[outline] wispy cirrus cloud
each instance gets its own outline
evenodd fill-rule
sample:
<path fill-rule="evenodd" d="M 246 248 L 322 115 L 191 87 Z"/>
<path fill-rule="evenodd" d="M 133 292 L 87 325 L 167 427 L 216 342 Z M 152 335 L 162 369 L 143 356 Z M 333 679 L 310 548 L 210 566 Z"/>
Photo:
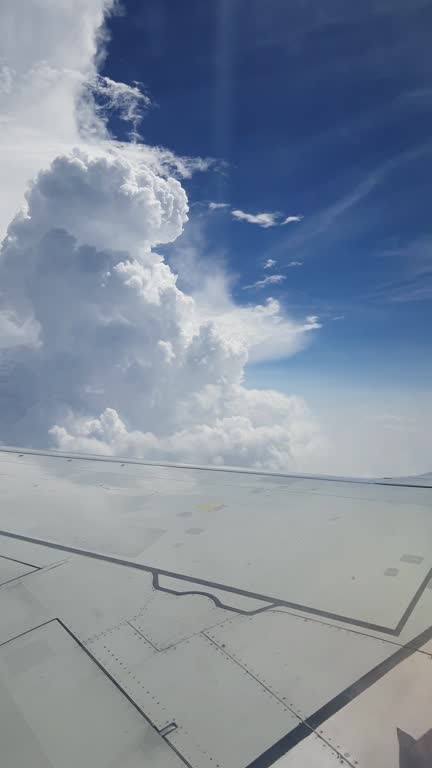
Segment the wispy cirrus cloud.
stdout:
<path fill-rule="evenodd" d="M 269 258 L 264 262 L 263 267 L 265 269 L 272 269 L 276 266 L 277 262 L 276 260 Z"/>
<path fill-rule="evenodd" d="M 287 224 L 300 222 L 304 216 L 289 216 L 281 221 L 282 214 L 278 212 L 262 212 L 253 214 L 243 211 L 240 209 L 231 209 L 231 215 L 234 219 L 257 225 L 266 228 L 278 226 L 283 226 Z"/>
<path fill-rule="evenodd" d="M 141 83 L 134 81 L 132 85 L 114 81 L 110 78 L 97 73 L 88 80 L 84 87 L 83 92 L 84 99 L 90 97 L 92 101 L 92 108 L 85 113 L 93 116 L 99 130 L 110 113 L 115 112 L 118 118 L 130 124 L 131 128 L 129 136 L 133 139 L 138 138 L 138 129 L 146 111 L 151 105 L 151 99 L 145 92 Z"/>
<path fill-rule="evenodd" d="M 290 262 L 286 264 L 286 267 L 292 268 L 297 267 L 303 266 L 303 261 L 293 260 L 290 261 Z"/>
<path fill-rule="evenodd" d="M 293 216 L 287 216 L 283 222 L 281 222 L 281 226 L 282 226 L 293 223 L 298 223 L 302 221 L 304 217 L 302 216 L 304 215 L 297 215 Z"/>
<path fill-rule="evenodd" d="M 278 219 L 280 214 L 273 212 L 263 212 L 255 214 L 248 213 L 238 209 L 231 210 L 231 215 L 234 219 L 267 228 L 276 226 L 279 224 Z"/>
<path fill-rule="evenodd" d="M 424 301 L 429 301 L 432 297 L 432 237 L 428 235 L 415 239 L 402 245 L 386 249 L 381 255 L 390 260 L 389 279 L 379 284 L 364 297 L 368 301 L 391 304 L 392 303 L 406 303 Z"/>
<path fill-rule="evenodd" d="M 263 228 L 267 228 L 279 226 L 284 226 L 293 223 L 300 223 L 304 217 L 301 215 L 291 215 L 284 218 L 283 214 L 277 211 L 269 211 L 253 213 L 247 212 L 240 209 L 232 209 L 229 203 L 221 202 L 214 202 L 212 201 L 207 204 L 210 211 L 225 211 L 230 213 L 231 217 L 236 220 L 259 226 Z"/>
<path fill-rule="evenodd" d="M 371 194 L 387 179 L 390 174 L 415 160 L 432 154 L 432 141 L 428 138 L 426 141 L 413 147 L 398 153 L 384 161 L 366 174 L 361 181 L 353 184 L 352 189 L 321 209 L 309 216 L 304 225 L 294 235 L 289 242 L 291 248 L 296 250 L 302 248 L 308 243 L 321 236 L 329 230 L 353 208 L 364 201 Z M 280 242 L 273 247 L 272 252 L 276 257 L 287 248 L 287 241 L 281 238 Z"/>
<path fill-rule="evenodd" d="M 279 274 L 273 274 L 275 275 L 270 275 L 263 278 L 249 285 L 243 286 L 243 290 L 252 289 L 262 289 L 268 286 L 268 285 L 272 285 L 279 284 L 286 280 L 286 276 Z"/>
<path fill-rule="evenodd" d="M 428 275 L 426 275 L 422 278 L 402 278 L 387 282 L 368 295 L 366 299 L 371 300 L 375 303 L 398 304 L 425 301 L 430 301 L 432 298 L 432 272 Z"/>
<path fill-rule="evenodd" d="M 209 202 L 208 206 L 209 210 L 222 210 L 230 207 L 228 203 L 216 202 Z"/>

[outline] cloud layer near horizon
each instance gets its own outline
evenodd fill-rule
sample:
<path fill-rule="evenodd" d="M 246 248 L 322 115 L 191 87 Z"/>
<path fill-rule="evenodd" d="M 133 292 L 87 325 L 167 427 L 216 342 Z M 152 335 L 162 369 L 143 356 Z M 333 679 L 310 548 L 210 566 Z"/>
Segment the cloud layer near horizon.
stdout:
<path fill-rule="evenodd" d="M 43 45 L 33 39 L 28 24 L 19 36 L 26 53 L 23 62 L 12 53 L 7 66 L 8 118 L 16 130 L 18 154 L 15 162 L 5 141 L 1 157 L 7 157 L 7 172 L 13 180 L 6 209 L 11 218 L 21 201 L 26 181 L 38 173 L 23 205 L 8 227 L 0 258 L 0 439 L 7 443 L 205 463 L 238 464 L 277 470 L 305 469 L 321 445 L 319 432 L 302 400 L 269 390 L 250 390 L 243 385 L 244 367 L 248 360 L 291 354 L 302 347 L 316 323 L 293 323 L 273 298 L 263 305 L 237 306 L 228 294 L 211 306 L 178 289 L 176 275 L 155 249 L 180 237 L 188 217 L 188 201 L 179 177 L 206 166 L 205 161 L 176 158 L 166 150 L 111 141 L 93 91 L 98 86 L 95 59 L 105 6 L 98 0 L 84 4 L 76 0 L 71 11 L 41 2 L 38 26 L 44 27 Z M 127 87 L 117 88 L 109 81 L 109 107 L 121 106 L 135 127 L 140 95 Z M 11 20 L 1 34 L 16 34 Z M 59 125 L 55 119 L 59 107 L 66 110 Z M 8 16 L 20 13 L 12 7 Z"/>

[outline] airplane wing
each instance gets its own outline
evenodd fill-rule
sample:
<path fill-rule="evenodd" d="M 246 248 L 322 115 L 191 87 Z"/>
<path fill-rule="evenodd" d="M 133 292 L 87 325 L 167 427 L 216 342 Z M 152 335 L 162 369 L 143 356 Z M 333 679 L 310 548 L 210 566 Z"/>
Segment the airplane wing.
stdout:
<path fill-rule="evenodd" d="M 331 768 L 335 765 L 372 768 L 420 768 L 432 765 L 432 477 L 374 481 L 287 475 L 167 465 L 13 449 L 0 450 L 0 764 L 6 768 L 185 768 Z"/>

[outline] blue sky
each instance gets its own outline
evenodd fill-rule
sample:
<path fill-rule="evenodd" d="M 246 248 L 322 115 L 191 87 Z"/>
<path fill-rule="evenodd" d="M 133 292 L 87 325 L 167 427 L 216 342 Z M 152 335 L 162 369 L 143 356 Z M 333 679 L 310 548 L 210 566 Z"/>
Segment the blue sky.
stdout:
<path fill-rule="evenodd" d="M 269 257 L 277 261 L 276 271 L 287 279 L 258 292 L 260 297 L 276 296 L 293 315 L 318 314 L 324 325 L 310 346 L 294 358 L 248 371 L 250 381 L 270 385 L 273 380 L 310 388 L 312 381 L 370 387 L 429 388 L 432 374 L 430 329 L 432 317 L 432 225 L 430 215 L 432 152 L 432 55 L 430 51 L 431 3 L 376 0 L 357 4 L 275 0 L 188 0 L 187 5 L 166 0 L 124 3 L 125 13 L 110 20 L 111 40 L 103 73 L 126 82 L 137 80 L 145 85 L 156 105 L 149 111 L 141 128 L 145 141 L 170 147 L 179 154 L 211 156 L 227 162 L 224 168 L 194 177 L 187 187 L 191 203 L 213 200 L 253 213 L 271 211 L 304 216 L 302 222 L 268 229 L 232 219 L 225 209 L 206 216 L 206 236 L 210 249 L 223 250 L 228 267 L 239 277 L 233 288 L 238 302 L 257 298 L 241 288 L 263 277 L 262 262 Z M 202 208 L 192 206 L 192 217 L 205 215 Z M 286 268 L 292 260 L 302 262 L 301 266 Z"/>
<path fill-rule="evenodd" d="M 2 245 L 0 312 L 0 367 L 9 374 L 0 380 L 0 438 L 3 442 L 178 461 L 239 464 L 268 469 L 375 475 L 430 471 L 432 423 L 431 319 L 432 271 L 430 204 L 432 95 L 431 0 L 331 0 L 321 5 L 312 0 L 126 0 L 110 15 L 113 0 L 75 0 L 63 5 L 44 0 L 31 8 L 25 25 L 13 8 L 0 27 L 4 51 L 0 81 L 10 131 L 2 134 L 0 146 L 5 183 L 1 188 L 0 231 L 13 233 Z M 14 217 L 33 178 L 24 224 Z M 33 34 L 35 15 L 43 37 Z"/>

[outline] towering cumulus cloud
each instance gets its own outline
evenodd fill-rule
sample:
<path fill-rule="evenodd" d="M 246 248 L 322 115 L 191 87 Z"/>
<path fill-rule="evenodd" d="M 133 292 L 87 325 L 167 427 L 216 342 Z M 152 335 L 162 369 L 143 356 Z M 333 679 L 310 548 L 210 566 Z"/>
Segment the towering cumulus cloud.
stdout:
<path fill-rule="evenodd" d="M 96 46 L 104 9 L 99 2 L 89 12 L 87 4 L 76 2 L 74 11 L 88 22 L 75 30 L 82 53 L 80 62 L 64 64 L 69 44 L 68 15 L 57 10 L 55 4 L 40 2 L 42 15 L 57 14 L 52 40 L 47 39 L 44 60 L 38 45 L 32 61 L 21 67 L 21 82 L 31 83 L 35 71 L 56 70 L 64 80 L 63 99 L 75 108 L 75 125 L 51 141 L 47 140 L 51 103 L 47 95 L 43 116 L 39 99 L 26 130 L 37 144 L 40 169 L 25 196 L 25 201 L 7 228 L 0 261 L 0 440 L 6 443 L 205 463 L 239 464 L 273 469 L 306 468 L 321 438 L 302 400 L 272 391 L 250 390 L 243 385 L 244 367 L 250 353 L 265 347 L 267 338 L 287 353 L 301 347 L 303 336 L 318 326 L 314 321 L 297 326 L 284 317 L 277 302 L 255 307 L 236 307 L 227 296 L 221 311 L 204 309 L 202 303 L 178 289 L 176 276 L 156 250 L 180 237 L 188 218 L 188 201 L 179 179 L 195 165 L 163 151 L 136 144 L 120 144 L 110 139 L 93 91 L 98 88 L 94 66 Z M 34 161 L 24 162 L 29 147 L 17 102 L 14 66 L 6 64 L 10 77 L 7 85 L 11 120 L 15 120 L 23 145 L 18 161 L 20 185 L 35 172 Z M 110 93 L 121 93 L 121 102 L 136 117 L 133 99 L 139 97 L 135 90 L 110 86 Z M 29 116 L 29 104 L 21 108 Z"/>

